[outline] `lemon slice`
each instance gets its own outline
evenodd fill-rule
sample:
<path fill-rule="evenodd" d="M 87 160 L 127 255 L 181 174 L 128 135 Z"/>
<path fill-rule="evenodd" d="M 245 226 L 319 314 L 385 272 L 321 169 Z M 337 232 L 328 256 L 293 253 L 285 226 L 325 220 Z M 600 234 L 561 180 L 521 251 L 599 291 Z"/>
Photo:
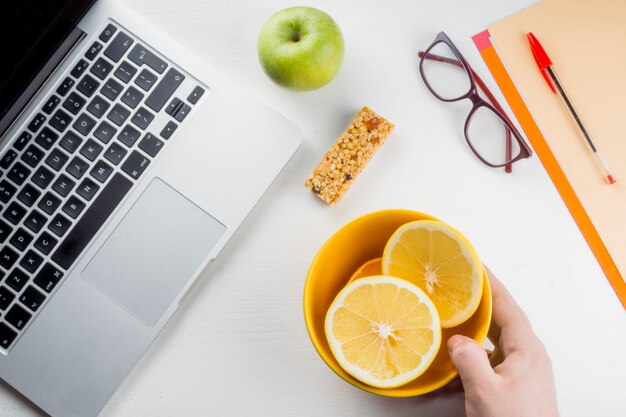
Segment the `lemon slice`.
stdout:
<path fill-rule="evenodd" d="M 426 294 L 416 286 L 400 278 L 379 275 L 358 279 L 346 286 L 336 297 L 327 313 L 325 323 L 325 332 L 332 352 L 341 367 L 353 377 L 370 386 L 381 388 L 392 388 L 406 384 L 421 375 L 428 367 L 436 355 L 441 343 L 441 331 L 438 314 L 435 307 Z"/>
<path fill-rule="evenodd" d="M 437 308 L 443 329 L 453 327 L 467 320 L 477 309 L 482 295 L 483 275 L 482 265 L 476 252 L 468 240 L 459 232 L 443 222 L 425 220 L 408 223 L 400 227 L 392 236 L 385 247 L 383 255 L 382 268 L 384 274 L 403 278 L 413 283 L 425 291 Z"/>
<path fill-rule="evenodd" d="M 382 271 L 382 258 L 379 257 L 368 261 L 363 264 L 356 270 L 348 281 L 349 283 L 357 279 L 372 276 L 381 275 Z"/>

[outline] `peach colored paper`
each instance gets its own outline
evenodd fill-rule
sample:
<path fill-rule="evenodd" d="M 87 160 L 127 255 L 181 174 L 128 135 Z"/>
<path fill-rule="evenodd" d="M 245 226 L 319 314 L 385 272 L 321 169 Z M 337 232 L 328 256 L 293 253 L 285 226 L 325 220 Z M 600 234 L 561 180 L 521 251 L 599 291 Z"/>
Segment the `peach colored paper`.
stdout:
<path fill-rule="evenodd" d="M 488 27 L 494 46 L 558 163 L 589 217 L 623 279 L 626 275 L 626 52 L 626 0 L 545 0 Z M 562 100 L 550 90 L 535 64 L 526 39 L 527 32 L 534 32 L 554 63 L 554 68 L 598 147 L 605 157 L 617 180 L 616 184 L 608 185 L 596 164 L 583 136 Z"/>

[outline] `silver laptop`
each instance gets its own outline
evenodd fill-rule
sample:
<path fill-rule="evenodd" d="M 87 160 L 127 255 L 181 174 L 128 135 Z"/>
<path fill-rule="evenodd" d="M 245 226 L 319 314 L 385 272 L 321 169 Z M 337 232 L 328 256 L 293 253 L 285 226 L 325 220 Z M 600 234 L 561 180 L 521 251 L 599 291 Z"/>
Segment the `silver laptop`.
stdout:
<path fill-rule="evenodd" d="M 299 131 L 285 119 L 243 91 L 131 11 L 113 0 L 3 0 L 0 4 L 0 55 L 0 251 L 0 377 L 53 417 L 97 416 L 181 303 L 196 279 L 217 255 L 301 143 Z"/>

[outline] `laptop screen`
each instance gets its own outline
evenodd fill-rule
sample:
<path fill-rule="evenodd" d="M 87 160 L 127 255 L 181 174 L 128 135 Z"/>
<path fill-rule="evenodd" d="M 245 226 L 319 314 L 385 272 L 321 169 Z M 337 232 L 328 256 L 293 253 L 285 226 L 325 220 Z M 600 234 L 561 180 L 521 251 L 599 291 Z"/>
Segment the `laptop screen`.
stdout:
<path fill-rule="evenodd" d="M 4 133 L 13 120 L 28 102 L 27 94 L 33 95 L 41 86 L 49 74 L 42 74 L 44 70 L 52 71 L 49 61 L 75 27 L 76 24 L 95 0 L 0 0 L 0 135 Z"/>

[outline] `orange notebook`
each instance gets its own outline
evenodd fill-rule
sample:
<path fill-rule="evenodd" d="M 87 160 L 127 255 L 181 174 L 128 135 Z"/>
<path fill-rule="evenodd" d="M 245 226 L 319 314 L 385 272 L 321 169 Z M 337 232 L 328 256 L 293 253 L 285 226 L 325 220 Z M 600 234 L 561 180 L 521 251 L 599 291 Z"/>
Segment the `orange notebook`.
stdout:
<path fill-rule="evenodd" d="M 624 307 L 626 308 L 626 165 L 626 57 L 622 46 L 626 44 L 626 0 L 544 0 L 489 26 L 487 30 L 472 38 L 545 168 L 571 213 Z M 525 35 L 532 31 L 539 39 L 553 61 L 560 78 L 617 179 L 617 184 L 608 185 L 597 167 L 577 125 L 559 97 L 551 92 L 535 63 Z"/>

